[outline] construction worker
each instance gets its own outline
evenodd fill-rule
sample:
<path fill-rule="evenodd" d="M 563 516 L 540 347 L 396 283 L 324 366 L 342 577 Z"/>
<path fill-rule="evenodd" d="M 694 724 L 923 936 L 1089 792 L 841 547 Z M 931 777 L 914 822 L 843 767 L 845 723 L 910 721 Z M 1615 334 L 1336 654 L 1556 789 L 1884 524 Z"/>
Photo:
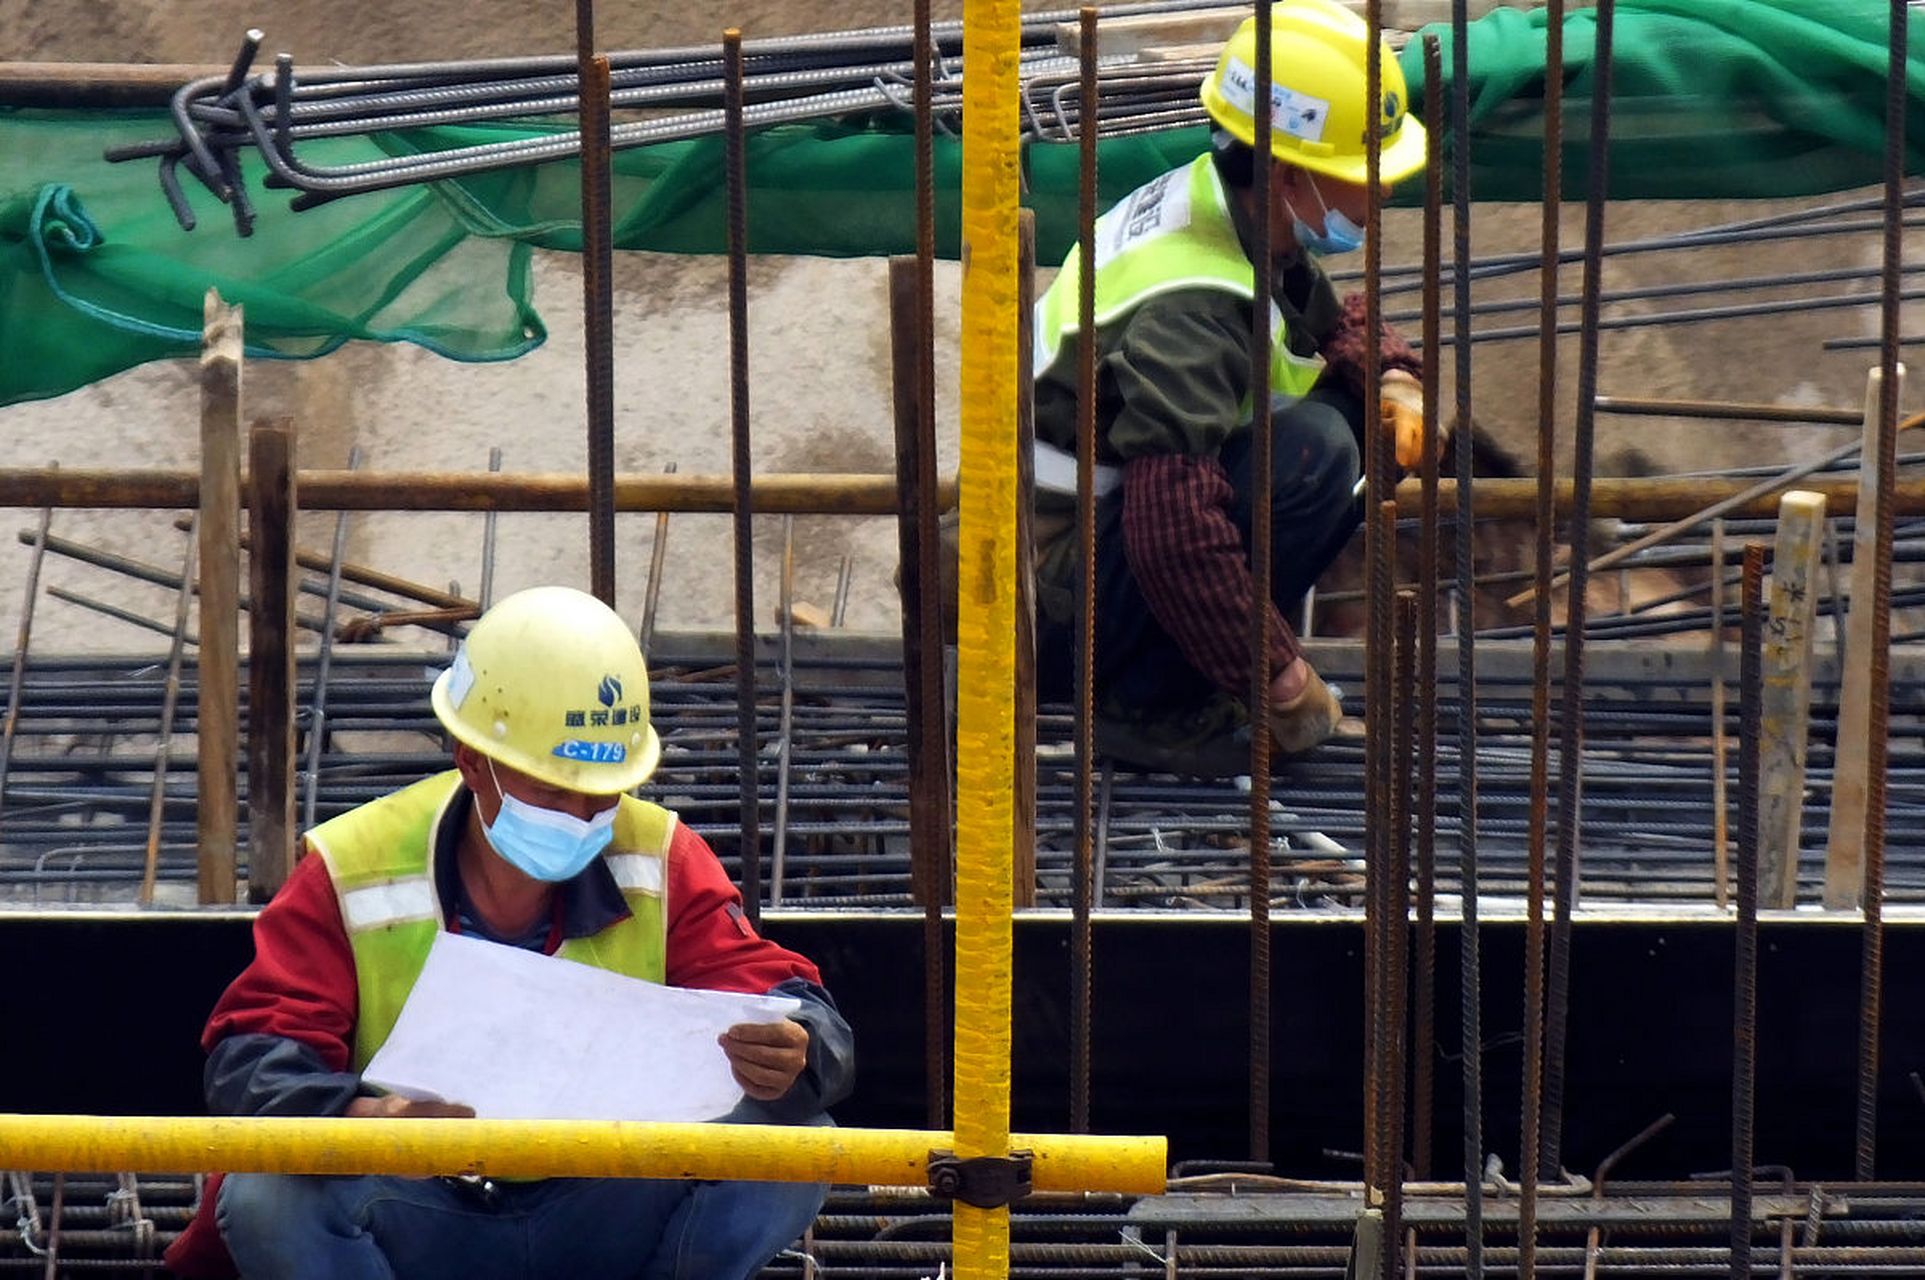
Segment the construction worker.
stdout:
<path fill-rule="evenodd" d="M 746 1099 L 728 1119 L 766 1123 L 827 1124 L 825 1108 L 848 1094 L 853 1066 L 852 1035 L 810 961 L 758 936 L 714 852 L 670 811 L 625 795 L 651 775 L 659 758 L 643 655 L 626 624 L 592 595 L 545 586 L 508 596 L 481 617 L 432 691 L 433 711 L 454 741 L 452 769 L 318 825 L 304 837 L 306 855 L 255 923 L 256 957 L 220 999 L 204 1031 L 206 1101 L 214 1114 L 443 1118 L 474 1114 L 459 1102 L 423 1102 L 370 1090 L 359 1074 L 387 1037 L 441 930 L 685 987 L 794 996 L 801 1007 L 787 1022 L 733 1026 L 719 1045 Z M 821 1185 L 592 1179 L 520 1181 L 230 1174 L 201 1203 L 217 1205 L 218 1240 L 202 1215 L 168 1260 L 183 1275 L 234 1274 L 218 1244 L 248 1278 L 619 1276 L 692 1280 L 751 1276 L 809 1226 L 826 1193 Z"/>
<path fill-rule="evenodd" d="M 1097 392 L 1095 675 L 1097 751 L 1137 766 L 1211 776 L 1248 771 L 1251 606 L 1250 529 L 1258 482 L 1252 471 L 1250 347 L 1254 233 L 1261 216 L 1254 187 L 1255 25 L 1247 19 L 1226 45 L 1199 95 L 1213 126 L 1211 151 L 1137 189 L 1097 221 L 1094 273 Z M 1368 207 L 1366 129 L 1378 128 L 1385 185 L 1418 172 L 1425 159 L 1424 129 L 1406 114 L 1406 84 L 1389 50 L 1381 49 L 1382 100 L 1366 102 L 1368 34 L 1363 20 L 1333 0 L 1283 0 L 1272 9 L 1273 93 L 1269 223 L 1273 245 L 1269 387 L 1274 409 L 1272 616 L 1267 705 L 1256 712 L 1282 755 L 1306 752 L 1331 735 L 1342 713 L 1337 699 L 1304 658 L 1286 618 L 1358 526 L 1363 430 L 1380 412 L 1396 419 L 1399 463 L 1412 466 L 1424 448 L 1418 357 L 1388 330 L 1380 334 L 1382 385 L 1362 386 L 1367 343 L 1361 295 L 1338 301 L 1320 259 L 1359 248 Z M 1038 656 L 1046 691 L 1066 694 L 1078 643 L 1076 608 L 1082 581 L 1075 516 L 1080 251 L 1074 249 L 1035 310 Z"/>

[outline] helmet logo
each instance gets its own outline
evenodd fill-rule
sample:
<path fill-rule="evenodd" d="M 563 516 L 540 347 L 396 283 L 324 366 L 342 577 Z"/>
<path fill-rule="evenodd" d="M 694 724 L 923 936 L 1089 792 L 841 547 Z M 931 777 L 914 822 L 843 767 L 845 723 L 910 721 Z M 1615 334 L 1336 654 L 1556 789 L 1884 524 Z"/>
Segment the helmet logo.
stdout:
<path fill-rule="evenodd" d="M 613 676 L 603 676 L 597 691 L 598 700 L 605 707 L 611 707 L 621 701 L 623 689 L 620 680 Z"/>
<path fill-rule="evenodd" d="M 1383 115 L 1386 123 L 1394 122 L 1402 113 L 1402 105 L 1398 94 L 1393 91 L 1384 93 L 1383 104 Z"/>

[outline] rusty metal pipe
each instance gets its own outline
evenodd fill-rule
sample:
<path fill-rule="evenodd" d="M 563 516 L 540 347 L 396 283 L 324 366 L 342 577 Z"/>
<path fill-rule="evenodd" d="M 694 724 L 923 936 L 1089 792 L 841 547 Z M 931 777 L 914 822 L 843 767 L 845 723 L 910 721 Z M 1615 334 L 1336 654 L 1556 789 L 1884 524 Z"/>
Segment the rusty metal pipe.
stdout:
<path fill-rule="evenodd" d="M 724 146 L 727 190 L 728 294 L 732 460 L 738 761 L 741 808 L 741 886 L 745 909 L 752 924 L 760 924 L 762 859 L 757 755 L 752 499 L 752 465 L 748 365 L 746 165 L 743 114 L 743 62 L 740 31 L 732 27 L 723 33 L 726 121 Z"/>
<path fill-rule="evenodd" d="M 1546 998 L 1544 1103 L 1541 1165 L 1552 1178 L 1561 1172 L 1566 1046 L 1569 1018 L 1572 916 L 1579 895 L 1579 845 L 1581 834 L 1581 765 L 1584 736 L 1583 679 L 1590 525 L 1589 506 L 1595 442 L 1595 404 L 1599 357 L 1599 314 L 1608 176 L 1610 89 L 1615 0 L 1599 0 L 1596 9 L 1585 234 L 1581 292 L 1580 351 L 1573 451 L 1573 504 L 1567 532 L 1571 563 L 1567 596 L 1559 754 L 1554 918 L 1550 940 Z"/>

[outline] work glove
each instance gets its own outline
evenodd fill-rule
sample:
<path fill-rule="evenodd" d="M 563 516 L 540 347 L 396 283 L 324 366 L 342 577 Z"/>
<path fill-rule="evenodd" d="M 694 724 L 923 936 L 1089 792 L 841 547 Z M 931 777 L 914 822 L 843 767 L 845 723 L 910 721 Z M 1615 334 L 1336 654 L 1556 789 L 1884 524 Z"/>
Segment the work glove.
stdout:
<path fill-rule="evenodd" d="M 1423 411 L 1423 396 L 1421 384 L 1405 371 L 1393 371 L 1384 376 L 1380 384 L 1380 413 L 1382 421 L 1393 433 L 1395 459 L 1398 466 L 1406 472 L 1421 466 L 1429 443 Z"/>
<path fill-rule="evenodd" d="M 1306 685 L 1288 702 L 1271 702 L 1267 717 L 1276 753 L 1282 756 L 1293 756 L 1308 752 L 1332 736 L 1342 716 L 1341 704 L 1335 694 L 1314 670 L 1310 668 Z"/>

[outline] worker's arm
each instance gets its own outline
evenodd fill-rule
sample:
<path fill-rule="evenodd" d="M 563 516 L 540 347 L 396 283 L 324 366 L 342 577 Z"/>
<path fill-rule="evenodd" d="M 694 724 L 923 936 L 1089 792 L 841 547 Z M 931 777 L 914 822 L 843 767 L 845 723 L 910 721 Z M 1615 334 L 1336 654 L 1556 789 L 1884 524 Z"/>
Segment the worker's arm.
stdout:
<path fill-rule="evenodd" d="M 794 997 L 800 1005 L 789 1024 L 806 1033 L 806 1046 L 798 1046 L 791 1033 L 748 1032 L 742 1027 L 733 1028 L 722 1045 L 747 1093 L 765 1103 L 774 1120 L 806 1120 L 846 1097 L 852 1089 L 855 1059 L 852 1033 L 811 961 L 760 936 L 748 920 L 736 889 L 705 840 L 679 822 L 671 844 L 667 882 L 667 981 L 674 986 Z M 785 1049 L 801 1047 L 801 1060 L 785 1089 L 774 1091 L 774 1075 L 795 1063 Z M 784 1037 L 772 1044 L 769 1035 Z"/>
<path fill-rule="evenodd" d="M 1239 697 L 1247 691 L 1250 667 L 1249 629 L 1254 587 L 1243 542 L 1230 510 L 1235 491 L 1216 453 L 1242 419 L 1249 370 L 1247 308 L 1219 292 L 1187 291 L 1151 301 L 1138 312 L 1104 364 L 1104 379 L 1121 399 L 1106 442 L 1123 460 L 1122 533 L 1129 566 L 1155 619 L 1197 670 Z M 1269 675 L 1274 680 L 1299 657 L 1294 633 L 1271 605 Z"/>
<path fill-rule="evenodd" d="M 1363 294 L 1351 294 L 1345 297 L 1329 328 L 1319 336 L 1319 350 L 1326 362 L 1325 377 L 1337 379 L 1367 403 L 1374 397 L 1365 393 L 1363 383 L 1365 362 L 1369 348 Z M 1378 331 L 1380 376 L 1397 371 L 1421 382 L 1423 371 L 1423 357 L 1399 334 L 1386 323 L 1380 321 Z"/>
<path fill-rule="evenodd" d="M 203 1033 L 202 1044 L 208 1054 L 203 1086 L 209 1111 L 218 1115 L 330 1116 L 344 1114 L 360 1088 L 360 1076 L 347 1068 L 357 999 L 353 960 L 331 882 L 321 857 L 300 858 L 286 885 L 262 911 L 254 923 L 255 958 L 220 998 Z"/>

